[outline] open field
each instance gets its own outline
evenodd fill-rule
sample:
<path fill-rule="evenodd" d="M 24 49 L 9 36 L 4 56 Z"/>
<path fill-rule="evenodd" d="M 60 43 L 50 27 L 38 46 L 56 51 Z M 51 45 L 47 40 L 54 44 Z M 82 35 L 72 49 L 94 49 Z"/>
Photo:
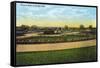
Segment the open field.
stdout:
<path fill-rule="evenodd" d="M 16 65 L 24 65 L 39 64 L 43 64 L 58 63 L 62 63 L 77 62 L 92 61 L 96 61 L 97 60 L 96 56 L 97 58 L 96 53 L 96 48 L 94 44 L 93 46 L 89 47 L 76 48 L 72 49 L 57 50 L 53 51 L 38 51 L 24 52 L 16 52 Z"/>
<path fill-rule="evenodd" d="M 96 44 L 96 39 L 92 40 L 80 41 L 75 42 L 71 42 L 59 43 L 45 44 L 17 44 L 16 47 L 16 51 L 19 52 L 24 52 L 37 51 L 42 51 L 55 50 L 69 49 L 75 48 L 86 47 L 95 46 Z"/>

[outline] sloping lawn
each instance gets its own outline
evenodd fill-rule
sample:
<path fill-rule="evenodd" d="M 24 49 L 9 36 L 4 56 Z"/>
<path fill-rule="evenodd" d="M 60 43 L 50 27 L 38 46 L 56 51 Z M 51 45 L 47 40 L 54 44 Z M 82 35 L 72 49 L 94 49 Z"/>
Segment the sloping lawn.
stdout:
<path fill-rule="evenodd" d="M 64 63 L 73 62 L 88 61 L 96 61 L 96 47 L 94 46 L 90 47 L 78 48 L 72 49 L 68 49 L 56 51 L 45 51 L 39 52 L 41 51 L 35 52 L 17 52 L 16 55 L 16 64 L 19 65 L 28 65 L 35 64 L 33 65 L 38 64 L 42 64 L 57 63 Z"/>

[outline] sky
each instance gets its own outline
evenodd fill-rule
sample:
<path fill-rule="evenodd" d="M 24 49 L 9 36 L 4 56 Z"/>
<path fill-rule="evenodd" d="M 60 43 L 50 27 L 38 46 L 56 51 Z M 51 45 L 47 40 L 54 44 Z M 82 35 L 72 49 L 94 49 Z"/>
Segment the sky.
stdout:
<path fill-rule="evenodd" d="M 94 27 L 96 27 L 96 7 L 88 7 L 72 6 L 65 6 L 57 5 L 37 4 L 20 3 L 19 3 L 17 3 L 16 8 L 16 16 L 17 16 L 16 18 L 17 26 L 25 25 L 29 25 L 30 26 L 35 25 L 43 27 L 65 27 L 63 26 L 68 25 L 70 27 L 79 27 L 80 24 L 81 26 L 81 24 L 85 26 L 85 27 L 89 27 L 87 26 L 92 25 Z"/>

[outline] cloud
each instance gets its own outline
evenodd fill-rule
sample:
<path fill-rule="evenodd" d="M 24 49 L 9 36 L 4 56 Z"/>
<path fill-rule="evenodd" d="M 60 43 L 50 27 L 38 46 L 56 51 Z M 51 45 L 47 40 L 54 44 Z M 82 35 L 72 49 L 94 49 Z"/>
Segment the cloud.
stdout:
<path fill-rule="evenodd" d="M 19 3 L 17 3 L 17 20 L 22 20 L 29 19 L 42 22 L 42 24 L 45 19 L 45 21 L 58 22 L 73 22 L 74 20 L 81 23 L 83 21 L 92 20 L 96 20 L 96 8 L 92 7 L 82 7 L 78 6 L 80 7 L 76 6 L 66 6 L 52 5 L 43 5 L 46 7 L 40 7 L 28 6 L 27 5 L 29 5 L 24 3 L 22 4 L 26 5 L 26 6 L 23 6 Z M 41 4 L 36 4 L 39 5 Z"/>

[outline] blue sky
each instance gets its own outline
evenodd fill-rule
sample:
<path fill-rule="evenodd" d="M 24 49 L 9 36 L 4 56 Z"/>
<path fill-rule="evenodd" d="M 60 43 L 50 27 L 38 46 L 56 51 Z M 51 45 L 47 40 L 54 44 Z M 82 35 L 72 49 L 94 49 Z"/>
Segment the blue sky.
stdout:
<path fill-rule="evenodd" d="M 88 25 L 90 24 L 94 26 L 96 25 L 96 8 L 94 7 L 86 7 L 70 6 L 66 6 L 52 5 L 36 4 L 19 3 L 18 3 L 17 4 L 17 14 L 16 12 L 17 18 L 17 24 L 20 25 L 25 23 L 27 25 L 36 25 L 42 24 L 39 26 L 43 26 L 44 24 L 48 24 L 49 27 L 49 24 L 53 24 L 51 26 L 55 23 L 56 24 L 58 23 L 59 25 L 59 21 L 61 24 L 61 22 L 65 24 L 84 24 L 84 25 L 88 24 Z M 27 24 L 26 22 L 27 20 Z M 37 24 L 36 23 L 37 21 Z"/>

